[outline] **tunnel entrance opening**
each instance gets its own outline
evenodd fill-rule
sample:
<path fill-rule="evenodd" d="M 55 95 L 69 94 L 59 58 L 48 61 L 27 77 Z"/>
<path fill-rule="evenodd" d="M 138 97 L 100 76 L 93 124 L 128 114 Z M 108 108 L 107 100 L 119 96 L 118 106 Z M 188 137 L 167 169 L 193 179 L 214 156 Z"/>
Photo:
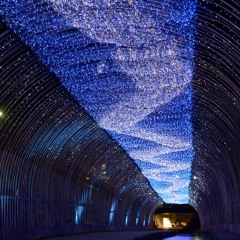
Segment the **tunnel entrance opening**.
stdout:
<path fill-rule="evenodd" d="M 155 229 L 164 229 L 177 230 L 180 232 L 184 232 L 193 233 L 200 229 L 200 222 L 199 217 L 197 212 L 191 205 L 187 204 L 165 204 L 161 206 L 160 206 L 155 212 L 153 219 Z"/>

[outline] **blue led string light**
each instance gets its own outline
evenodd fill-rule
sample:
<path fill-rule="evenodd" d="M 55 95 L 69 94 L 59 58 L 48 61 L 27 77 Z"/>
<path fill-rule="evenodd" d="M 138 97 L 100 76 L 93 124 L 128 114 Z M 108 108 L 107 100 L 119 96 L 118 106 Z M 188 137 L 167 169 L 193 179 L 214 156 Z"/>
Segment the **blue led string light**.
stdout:
<path fill-rule="evenodd" d="M 166 202 L 177 203 L 186 203 L 189 199 L 188 192 L 191 164 L 193 156 L 192 142 L 191 105 L 192 92 L 191 83 L 193 73 L 194 39 L 194 27 L 191 21 L 195 13 L 196 0 L 182 0 L 174 2 L 169 0 L 155 2 L 136 0 L 115 1 L 105 0 L 50 0 L 43 2 L 33 0 L 19 1 L 2 0 L 3 4 L 0 11 L 6 21 L 33 50 L 37 53 L 39 57 L 59 78 L 67 89 L 96 120 L 100 126 L 106 129 L 136 162 L 155 190 Z"/>

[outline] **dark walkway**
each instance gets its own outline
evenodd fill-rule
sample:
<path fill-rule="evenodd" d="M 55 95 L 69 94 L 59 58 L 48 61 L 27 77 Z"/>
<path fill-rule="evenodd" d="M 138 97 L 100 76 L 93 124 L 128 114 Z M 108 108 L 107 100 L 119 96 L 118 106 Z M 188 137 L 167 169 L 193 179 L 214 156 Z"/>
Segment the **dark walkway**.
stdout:
<path fill-rule="evenodd" d="M 132 240 L 136 239 L 140 240 L 145 240 L 158 238 L 158 240 L 161 236 L 161 238 L 168 237 L 176 235 L 176 231 L 126 231 L 124 232 L 105 232 L 91 233 L 75 235 L 61 237 L 51 238 L 46 238 L 49 240 Z"/>
<path fill-rule="evenodd" d="M 211 238 L 209 239 L 214 240 L 240 240 L 240 235 L 236 235 L 228 232 L 222 231 L 199 231 L 198 234 L 199 236 L 204 237 L 209 236 L 210 234 Z"/>
<path fill-rule="evenodd" d="M 166 231 L 160 230 L 158 231 L 155 230 L 151 231 L 136 231 L 106 232 L 88 233 L 84 233 L 76 235 L 62 236 L 59 237 L 45 238 L 45 240 L 157 240 L 161 239 L 166 240 L 240 240 L 240 236 L 226 232 L 222 231 L 200 231 L 195 235 L 183 234 L 175 235 L 178 233 L 175 231 Z"/>
<path fill-rule="evenodd" d="M 162 240 L 210 240 L 210 239 L 209 235 L 208 237 L 202 237 L 194 235 L 186 234 L 181 234 L 171 237 L 165 238 Z"/>

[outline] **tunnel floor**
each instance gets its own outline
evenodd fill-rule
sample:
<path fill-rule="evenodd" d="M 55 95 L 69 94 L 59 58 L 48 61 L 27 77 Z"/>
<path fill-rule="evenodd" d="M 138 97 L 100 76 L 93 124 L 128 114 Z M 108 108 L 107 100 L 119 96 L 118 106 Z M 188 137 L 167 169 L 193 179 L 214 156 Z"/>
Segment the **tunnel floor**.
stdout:
<path fill-rule="evenodd" d="M 114 240 L 154 240 L 158 239 L 167 240 L 223 240 L 240 240 L 240 236 L 221 231 L 203 232 L 200 231 L 197 235 L 195 234 L 178 234 L 174 231 L 165 231 L 163 230 L 159 231 L 153 230 L 155 231 L 136 231 L 114 232 L 106 232 L 88 233 L 66 236 L 62 236 L 51 238 L 45 238 L 45 240 Z"/>
<path fill-rule="evenodd" d="M 153 230 L 155 231 L 135 231 L 115 232 L 105 232 L 91 233 L 75 235 L 58 237 L 54 238 L 48 238 L 45 240 L 114 240 L 134 240 L 132 239 L 140 240 L 151 239 L 155 239 L 156 235 L 158 236 L 158 240 L 160 238 L 172 236 L 176 234 L 176 232 L 174 231 L 167 231 L 161 230 L 163 231 L 159 231 Z"/>

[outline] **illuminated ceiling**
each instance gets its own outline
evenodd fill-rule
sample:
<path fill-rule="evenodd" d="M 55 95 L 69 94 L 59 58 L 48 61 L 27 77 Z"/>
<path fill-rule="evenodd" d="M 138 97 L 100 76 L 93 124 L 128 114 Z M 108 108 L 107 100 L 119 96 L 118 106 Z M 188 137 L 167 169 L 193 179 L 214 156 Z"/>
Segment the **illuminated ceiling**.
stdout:
<path fill-rule="evenodd" d="M 194 40 L 195 30 L 192 21 L 194 17 L 196 5 L 196 0 L 163 1 L 119 0 L 52 0 L 44 1 L 28 0 L 18 1 L 2 0 L 1 14 L 11 28 L 32 48 L 47 67 L 60 79 L 62 83 L 87 111 L 128 153 L 146 176 L 153 188 L 166 202 L 175 203 L 185 203 L 189 201 L 188 190 L 189 186 L 191 165 L 194 154 L 192 144 L 192 89 L 191 85 L 193 74 Z"/>

